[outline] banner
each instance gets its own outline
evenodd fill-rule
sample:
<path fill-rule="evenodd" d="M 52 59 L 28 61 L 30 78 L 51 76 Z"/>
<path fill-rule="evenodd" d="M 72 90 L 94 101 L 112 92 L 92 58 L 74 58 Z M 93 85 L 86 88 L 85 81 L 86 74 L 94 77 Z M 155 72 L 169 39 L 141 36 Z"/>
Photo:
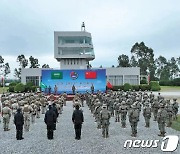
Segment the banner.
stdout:
<path fill-rule="evenodd" d="M 74 85 L 76 90 L 75 91 L 75 92 L 84 93 L 87 91 L 91 92 L 91 88 L 93 85 L 94 89 L 94 92 L 97 92 L 99 90 L 104 92 L 106 89 L 106 70 L 104 69 L 95 69 L 91 70 L 91 69 L 82 70 L 78 69 L 80 70 L 42 70 L 41 90 L 45 92 L 46 93 L 58 93 L 58 94 L 66 92 L 66 93 L 70 94 L 74 93 L 72 91 L 72 86 Z M 56 89 L 55 87 L 56 84 Z"/>

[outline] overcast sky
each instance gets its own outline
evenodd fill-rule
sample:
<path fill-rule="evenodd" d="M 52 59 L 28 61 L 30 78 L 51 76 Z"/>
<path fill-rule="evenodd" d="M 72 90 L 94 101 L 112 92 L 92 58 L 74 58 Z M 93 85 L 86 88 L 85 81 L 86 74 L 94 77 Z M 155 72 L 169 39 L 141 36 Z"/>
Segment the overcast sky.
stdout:
<path fill-rule="evenodd" d="M 101 66 L 110 67 L 113 65 L 117 66 L 117 55 L 124 54 L 130 55 L 130 48 L 137 42 L 144 41 L 147 46 L 153 49 L 156 57 L 162 55 L 167 58 L 180 56 L 180 0 L 100 0 L 0 0 L 0 55 L 2 55 L 6 62 L 10 63 L 11 70 L 12 74 L 8 76 L 13 78 L 14 68 L 19 66 L 16 61 L 17 55 L 24 54 L 28 59 L 31 55 L 34 57 L 39 59 L 40 64 L 48 63 L 50 67 L 57 68 L 59 67 L 59 63 L 54 59 L 54 31 L 79 31 L 81 27 L 81 23 L 84 21 L 86 26 L 86 30 L 92 34 L 92 38 L 95 54 L 95 61 L 91 62 L 92 66 L 97 67 Z"/>

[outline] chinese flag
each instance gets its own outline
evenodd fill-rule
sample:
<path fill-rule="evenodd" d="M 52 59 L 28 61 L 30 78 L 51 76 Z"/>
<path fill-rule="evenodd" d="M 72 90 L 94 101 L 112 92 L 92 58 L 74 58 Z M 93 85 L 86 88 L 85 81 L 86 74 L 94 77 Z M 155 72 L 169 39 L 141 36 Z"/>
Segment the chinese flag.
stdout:
<path fill-rule="evenodd" d="M 85 78 L 88 79 L 96 79 L 97 77 L 97 73 L 94 71 L 89 71 L 85 73 Z"/>
<path fill-rule="evenodd" d="M 113 87 L 111 83 L 109 82 L 107 82 L 107 88 L 112 89 Z"/>

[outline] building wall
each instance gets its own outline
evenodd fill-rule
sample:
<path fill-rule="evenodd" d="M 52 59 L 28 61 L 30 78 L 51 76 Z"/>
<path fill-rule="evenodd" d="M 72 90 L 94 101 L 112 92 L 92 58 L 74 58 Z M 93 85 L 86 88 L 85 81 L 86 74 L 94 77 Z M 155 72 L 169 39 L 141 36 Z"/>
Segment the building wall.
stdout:
<path fill-rule="evenodd" d="M 104 68 L 106 69 L 106 73 L 107 81 L 109 81 L 113 86 L 124 85 L 125 83 L 129 83 L 133 85 L 139 85 L 140 83 L 140 68 L 138 67 L 128 67 L 124 68 L 120 67 L 118 68 Z M 22 69 L 21 78 L 21 82 L 24 84 L 26 84 L 26 81 L 29 80 L 34 79 L 40 84 L 41 78 L 41 70 L 48 69 L 53 69 L 51 68 L 29 68 L 27 69 Z M 74 67 L 74 65 L 70 66 L 71 65 L 65 65 L 67 66 L 63 66 L 63 68 L 68 69 L 77 69 L 72 67 Z M 85 69 L 87 68 L 83 68 L 81 69 Z M 38 77 L 38 81 L 37 81 L 37 77 Z"/>

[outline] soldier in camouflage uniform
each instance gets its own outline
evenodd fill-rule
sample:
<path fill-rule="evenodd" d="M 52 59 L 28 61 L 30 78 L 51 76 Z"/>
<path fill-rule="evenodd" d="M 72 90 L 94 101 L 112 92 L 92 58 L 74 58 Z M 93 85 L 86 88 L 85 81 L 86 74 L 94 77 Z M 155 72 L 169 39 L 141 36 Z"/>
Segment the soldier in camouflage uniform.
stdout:
<path fill-rule="evenodd" d="M 122 128 L 125 128 L 126 126 L 126 117 L 128 110 L 128 106 L 127 106 L 125 101 L 123 101 L 122 100 L 121 105 L 119 108 L 119 112 L 121 115 L 121 122 Z"/>
<path fill-rule="evenodd" d="M 160 109 L 158 110 L 157 117 L 158 126 L 160 131 L 160 134 L 157 135 L 160 136 L 164 137 L 166 132 L 165 131 L 165 126 L 167 115 L 167 111 L 165 109 L 163 104 L 160 104 Z"/>
<path fill-rule="evenodd" d="M 120 122 L 120 115 L 119 108 L 121 104 L 119 103 L 119 99 L 117 97 L 115 104 L 114 102 L 115 115 L 115 122 Z"/>
<path fill-rule="evenodd" d="M 100 113 L 102 109 L 101 106 L 100 102 L 97 102 L 96 109 L 95 107 L 95 112 L 94 113 L 97 124 L 97 128 L 100 129 L 101 129 L 101 124 Z"/>
<path fill-rule="evenodd" d="M 173 107 L 171 103 L 170 104 L 170 100 L 166 100 L 166 107 L 165 108 L 167 112 L 167 127 L 171 127 L 172 123 L 173 111 Z"/>
<path fill-rule="evenodd" d="M 9 130 L 9 125 L 11 114 L 11 109 L 7 106 L 9 106 L 7 99 L 4 103 L 5 105 L 5 107 L 3 107 L 2 112 L 3 121 L 4 125 L 3 124 L 4 131 L 9 131 L 10 129 Z"/>
<path fill-rule="evenodd" d="M 145 102 L 145 106 L 143 110 L 143 114 L 145 121 L 146 124 L 145 127 L 150 127 L 150 123 L 151 113 L 151 108 L 149 102 Z"/>
<path fill-rule="evenodd" d="M 157 119 L 157 115 L 159 107 L 159 103 L 157 98 L 155 98 L 151 106 L 152 108 L 153 115 L 154 117 L 154 121 L 158 120 Z"/>
<path fill-rule="evenodd" d="M 33 110 L 31 106 L 27 104 L 27 101 L 24 105 L 23 109 L 24 121 L 24 129 L 27 131 L 29 131 L 30 123 L 30 114 L 32 111 Z"/>
<path fill-rule="evenodd" d="M 179 106 L 177 101 L 176 100 L 178 99 L 174 98 L 173 101 L 172 108 L 173 106 L 173 119 L 177 119 L 177 115 Z"/>
<path fill-rule="evenodd" d="M 132 104 L 134 105 L 131 105 L 131 109 L 129 111 L 129 121 L 131 126 L 132 132 L 131 136 L 134 137 L 138 136 L 137 135 L 137 126 L 139 119 L 139 111 L 136 104 Z"/>
<path fill-rule="evenodd" d="M 46 101 L 45 97 L 43 97 L 40 99 L 41 107 L 42 114 L 45 114 L 46 110 Z"/>
<path fill-rule="evenodd" d="M 35 102 L 33 100 L 31 106 L 32 107 L 31 118 L 31 122 L 34 123 L 35 123 L 35 119 L 37 108 L 36 110 L 37 106 L 33 103 Z"/>
<path fill-rule="evenodd" d="M 111 113 L 107 110 L 107 106 L 104 104 L 102 107 L 102 109 L 100 113 L 100 116 L 102 128 L 102 134 L 104 138 L 110 137 L 109 136 L 109 128 L 110 122 L 109 122 L 111 115 Z"/>

